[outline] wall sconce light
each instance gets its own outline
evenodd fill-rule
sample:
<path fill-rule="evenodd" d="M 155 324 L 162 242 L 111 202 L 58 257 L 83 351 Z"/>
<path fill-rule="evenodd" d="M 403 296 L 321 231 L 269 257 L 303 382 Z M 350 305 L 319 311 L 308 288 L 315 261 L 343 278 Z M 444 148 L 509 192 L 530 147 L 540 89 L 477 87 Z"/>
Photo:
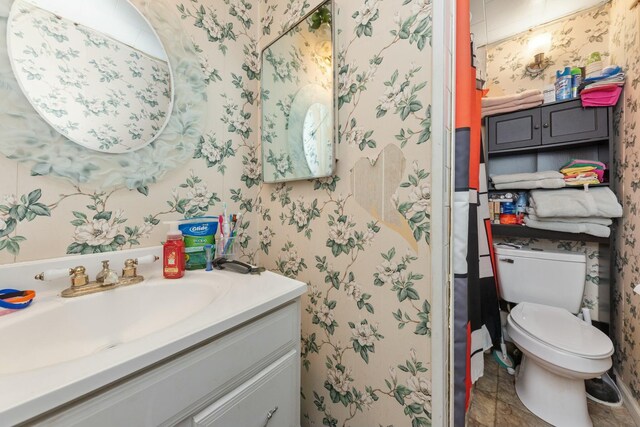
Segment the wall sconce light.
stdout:
<path fill-rule="evenodd" d="M 534 60 L 525 67 L 525 75 L 534 78 L 539 76 L 553 63 L 549 58 L 545 57 L 545 52 L 549 51 L 551 47 L 551 33 L 542 33 L 530 38 L 528 44 L 528 51 L 534 54 Z"/>
<path fill-rule="evenodd" d="M 534 56 L 534 61 L 528 64 L 525 69 L 525 74 L 533 78 L 535 78 L 542 74 L 552 63 L 550 59 L 545 57 L 545 53 L 539 53 Z"/>

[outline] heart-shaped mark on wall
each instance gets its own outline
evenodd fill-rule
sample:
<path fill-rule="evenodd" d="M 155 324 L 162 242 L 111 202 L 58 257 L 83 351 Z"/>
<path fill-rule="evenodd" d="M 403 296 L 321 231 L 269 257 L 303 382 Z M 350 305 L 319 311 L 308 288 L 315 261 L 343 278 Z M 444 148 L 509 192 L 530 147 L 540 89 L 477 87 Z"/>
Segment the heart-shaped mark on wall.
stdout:
<path fill-rule="evenodd" d="M 356 162 L 351 171 L 351 188 L 355 201 L 371 215 L 383 225 L 397 232 L 417 251 L 417 243 L 409 226 L 404 218 L 398 211 L 392 199 L 403 179 L 406 167 L 406 160 L 401 149 L 389 143 L 379 154 L 377 159 L 373 161 L 367 158 L 362 158 Z"/>

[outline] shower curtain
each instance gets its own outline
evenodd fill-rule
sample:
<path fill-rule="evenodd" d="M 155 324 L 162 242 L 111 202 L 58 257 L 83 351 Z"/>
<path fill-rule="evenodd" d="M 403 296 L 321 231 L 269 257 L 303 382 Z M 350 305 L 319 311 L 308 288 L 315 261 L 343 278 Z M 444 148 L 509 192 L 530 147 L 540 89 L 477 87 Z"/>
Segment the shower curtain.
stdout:
<path fill-rule="evenodd" d="M 454 322 L 453 326 L 454 426 L 464 427 L 471 385 L 483 374 L 484 363 L 483 352 L 499 342 L 501 334 L 496 283 L 494 276 L 493 250 L 488 205 L 487 185 L 481 136 L 481 103 L 482 91 L 476 88 L 476 71 L 472 64 L 472 55 L 470 29 L 469 0 L 457 0 L 456 45 L 456 80 L 455 183 L 453 222 L 453 268 L 454 272 L 453 299 Z"/>

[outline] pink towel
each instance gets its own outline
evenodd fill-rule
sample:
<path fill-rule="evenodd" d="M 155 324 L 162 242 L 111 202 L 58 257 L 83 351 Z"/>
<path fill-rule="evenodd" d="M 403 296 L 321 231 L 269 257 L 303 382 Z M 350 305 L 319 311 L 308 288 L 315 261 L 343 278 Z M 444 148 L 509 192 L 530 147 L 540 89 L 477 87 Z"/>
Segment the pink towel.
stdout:
<path fill-rule="evenodd" d="M 580 93 L 583 107 L 613 106 L 615 106 L 622 91 L 622 87 L 618 86 L 612 87 L 601 87 L 597 90 L 593 90 L 585 93 L 584 91 Z"/>

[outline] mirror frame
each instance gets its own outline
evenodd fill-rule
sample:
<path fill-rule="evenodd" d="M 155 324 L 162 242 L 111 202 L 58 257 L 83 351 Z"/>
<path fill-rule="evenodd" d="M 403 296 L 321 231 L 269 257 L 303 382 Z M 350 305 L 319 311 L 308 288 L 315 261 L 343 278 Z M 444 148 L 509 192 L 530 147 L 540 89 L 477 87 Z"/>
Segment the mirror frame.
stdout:
<path fill-rule="evenodd" d="M 331 42 L 332 60 L 331 69 L 333 78 L 331 91 L 332 99 L 331 106 L 332 108 L 331 115 L 333 122 L 333 140 L 331 146 L 331 154 L 332 158 L 330 172 L 324 175 L 274 179 L 269 181 L 265 180 L 265 175 L 264 160 L 265 156 L 263 140 L 264 132 L 264 104 L 261 98 L 260 107 L 260 148 L 261 174 L 263 183 L 270 184 L 307 180 L 330 177 L 335 175 L 336 171 L 336 164 L 338 160 L 336 156 L 339 139 L 338 110 L 338 78 L 337 55 L 337 39 L 338 41 L 337 20 L 338 12 L 335 0 L 327 0 L 322 2 L 308 12 L 301 18 L 281 33 L 261 49 L 260 88 L 260 96 L 262 96 L 264 77 L 264 60 L 266 51 L 283 38 L 290 35 L 290 31 L 305 21 L 314 13 L 322 7 L 329 4 L 331 8 L 332 17 L 331 32 Z M 298 87 L 298 92 L 301 88 L 302 87 Z"/>

